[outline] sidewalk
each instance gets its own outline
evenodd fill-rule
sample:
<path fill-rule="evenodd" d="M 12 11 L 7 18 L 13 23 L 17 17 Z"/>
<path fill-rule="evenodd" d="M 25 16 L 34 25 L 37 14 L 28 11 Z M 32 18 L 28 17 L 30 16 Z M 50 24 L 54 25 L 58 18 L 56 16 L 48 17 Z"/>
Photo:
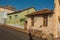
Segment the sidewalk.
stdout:
<path fill-rule="evenodd" d="M 0 26 L 6 27 L 7 28 L 14 29 L 14 30 L 22 32 L 27 33 L 27 30 L 26 30 L 19 28 L 12 26 L 4 24 L 0 24 Z"/>
<path fill-rule="evenodd" d="M 28 30 L 23 29 L 12 26 L 4 24 L 0 24 L 0 26 L 1 26 L 11 29 L 22 32 L 27 33 L 28 33 Z M 36 32 L 34 31 L 33 33 L 32 29 L 33 30 L 32 28 L 31 32 L 33 36 L 40 37 L 41 33 L 40 35 L 40 31 L 37 30 Z"/>
<path fill-rule="evenodd" d="M 4 24 L 0 24 L 0 26 L 6 27 L 7 28 L 14 29 L 14 30 L 26 33 L 28 33 L 28 30 L 23 29 L 12 26 Z M 38 37 L 42 36 L 41 32 L 38 30 L 34 30 L 34 32 L 32 28 L 31 31 L 32 35 Z"/>

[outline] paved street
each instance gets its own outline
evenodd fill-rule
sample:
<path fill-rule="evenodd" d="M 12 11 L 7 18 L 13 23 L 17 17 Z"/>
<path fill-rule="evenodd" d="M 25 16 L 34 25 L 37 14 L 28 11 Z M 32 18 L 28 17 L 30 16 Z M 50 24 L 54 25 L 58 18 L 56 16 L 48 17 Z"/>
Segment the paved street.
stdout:
<path fill-rule="evenodd" d="M 0 27 L 0 40 L 29 40 L 29 38 L 28 34 L 21 32 L 11 29 L 3 27 Z M 34 40 L 40 40 L 40 38 L 34 37 L 33 36 Z"/>

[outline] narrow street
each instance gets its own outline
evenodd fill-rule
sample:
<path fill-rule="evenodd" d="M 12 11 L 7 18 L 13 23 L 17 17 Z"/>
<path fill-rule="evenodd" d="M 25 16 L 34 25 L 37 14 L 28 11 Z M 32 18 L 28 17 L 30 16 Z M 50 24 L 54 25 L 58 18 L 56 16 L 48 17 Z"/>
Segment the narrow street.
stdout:
<path fill-rule="evenodd" d="M 0 25 L 0 40 L 29 40 L 29 35 L 25 33 L 21 32 L 8 28 L 2 27 Z M 35 40 L 40 40 L 40 38 L 34 37 L 32 38 Z"/>

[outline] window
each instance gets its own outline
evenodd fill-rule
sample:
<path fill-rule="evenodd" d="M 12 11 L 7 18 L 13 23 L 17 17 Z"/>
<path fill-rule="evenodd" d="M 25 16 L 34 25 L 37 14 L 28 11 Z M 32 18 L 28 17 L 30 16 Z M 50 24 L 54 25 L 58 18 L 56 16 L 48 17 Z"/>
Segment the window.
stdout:
<path fill-rule="evenodd" d="M 34 17 L 31 17 L 31 26 L 34 26 Z"/>
<path fill-rule="evenodd" d="M 60 18 L 58 18 L 59 22 L 60 24 Z"/>
<path fill-rule="evenodd" d="M 60 0 L 59 1 L 59 6 L 60 4 Z"/>
<path fill-rule="evenodd" d="M 13 17 L 9 16 L 10 19 Z"/>
<path fill-rule="evenodd" d="M 15 15 L 15 18 L 17 18 L 17 15 Z"/>
<path fill-rule="evenodd" d="M 43 19 L 43 25 L 44 27 L 48 25 L 48 16 L 44 16 Z"/>
<path fill-rule="evenodd" d="M 50 33 L 50 36 L 53 37 L 53 33 Z"/>

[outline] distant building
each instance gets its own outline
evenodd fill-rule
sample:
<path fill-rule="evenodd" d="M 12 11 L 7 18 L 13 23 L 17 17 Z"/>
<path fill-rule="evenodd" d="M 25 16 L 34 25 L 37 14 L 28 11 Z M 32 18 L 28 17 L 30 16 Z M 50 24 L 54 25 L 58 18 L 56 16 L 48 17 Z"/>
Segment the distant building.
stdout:
<path fill-rule="evenodd" d="M 6 21 L 7 15 L 8 13 L 12 13 L 12 12 L 16 11 L 14 7 L 8 5 L 6 6 L 0 6 L 0 23 L 5 23 Z"/>
<path fill-rule="evenodd" d="M 10 25 L 20 28 L 24 28 L 24 24 L 27 20 L 28 19 L 25 15 L 29 14 L 36 11 L 35 8 L 31 7 L 32 8 L 23 9 L 25 10 L 16 11 L 12 13 L 7 14 L 7 24 Z"/>
<path fill-rule="evenodd" d="M 6 11 L 7 13 L 11 13 L 17 10 L 12 6 L 8 5 L 6 6 L 0 6 L 0 12 Z"/>

